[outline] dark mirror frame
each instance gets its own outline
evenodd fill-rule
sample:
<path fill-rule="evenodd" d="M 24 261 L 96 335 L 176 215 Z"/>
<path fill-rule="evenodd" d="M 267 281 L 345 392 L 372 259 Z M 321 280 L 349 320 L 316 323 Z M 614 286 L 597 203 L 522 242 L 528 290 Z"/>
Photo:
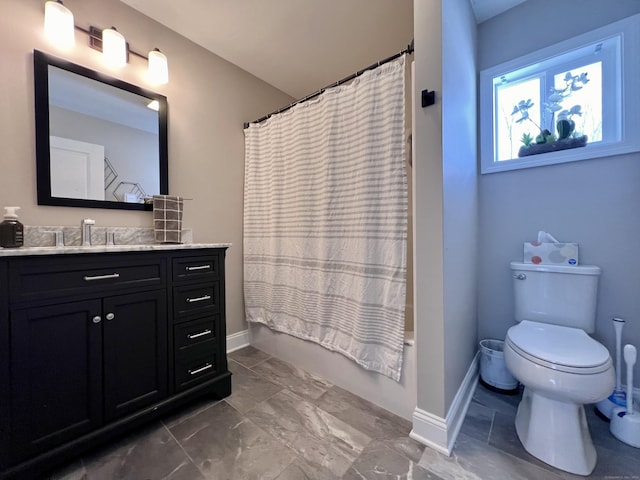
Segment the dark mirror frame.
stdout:
<path fill-rule="evenodd" d="M 48 69 L 50 65 L 112 86 L 139 95 L 159 101 L 160 107 L 158 112 L 159 124 L 159 164 L 160 194 L 168 194 L 168 158 L 167 135 L 167 98 L 162 95 L 90 69 L 36 50 L 34 50 L 34 77 L 37 181 L 37 205 L 46 205 L 134 210 L 152 210 L 152 204 L 145 204 L 98 200 L 94 200 L 52 197 L 51 192 L 50 135 L 49 118 L 49 94 Z"/>

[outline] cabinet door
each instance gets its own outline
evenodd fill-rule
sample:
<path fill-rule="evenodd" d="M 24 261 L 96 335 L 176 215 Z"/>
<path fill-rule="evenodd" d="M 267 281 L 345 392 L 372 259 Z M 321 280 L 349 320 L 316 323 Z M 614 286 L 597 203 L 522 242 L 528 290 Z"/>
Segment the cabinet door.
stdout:
<path fill-rule="evenodd" d="M 103 304 L 105 412 L 106 419 L 110 420 L 132 412 L 140 408 L 166 397 L 168 381 L 167 376 L 167 306 L 165 291 L 150 291 L 146 292 L 105 298 Z"/>
<path fill-rule="evenodd" d="M 11 311 L 11 324 L 12 414 L 11 418 L 12 456 L 16 461 L 78 437 L 102 424 L 102 341 L 100 316 L 101 308 L 100 301 L 86 301 Z"/>

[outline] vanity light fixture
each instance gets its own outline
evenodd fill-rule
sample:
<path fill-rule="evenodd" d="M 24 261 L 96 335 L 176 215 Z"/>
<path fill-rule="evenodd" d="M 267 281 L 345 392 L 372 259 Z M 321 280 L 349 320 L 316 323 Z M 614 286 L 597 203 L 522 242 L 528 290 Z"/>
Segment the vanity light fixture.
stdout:
<path fill-rule="evenodd" d="M 147 56 L 130 49 L 123 35 L 113 27 L 102 30 L 92 26 L 87 29 L 75 25 L 73 14 L 68 8 L 63 5 L 62 0 L 50 0 L 45 2 L 45 10 L 44 33 L 47 38 L 61 48 L 71 48 L 75 42 L 75 29 L 84 33 L 89 37 L 90 47 L 102 52 L 105 63 L 114 68 L 122 68 L 128 63 L 130 54 L 148 61 L 148 79 L 150 83 L 160 85 L 168 83 L 168 64 L 167 57 L 157 48 L 149 52 Z"/>
<path fill-rule="evenodd" d="M 127 62 L 127 48 L 126 41 L 123 35 L 118 32 L 115 27 L 102 30 L 102 52 L 105 63 L 115 68 L 121 68 L 125 66 Z"/>
<path fill-rule="evenodd" d="M 44 33 L 47 38 L 61 48 L 71 48 L 75 43 L 74 20 L 73 14 L 68 8 L 64 6 L 61 0 L 53 1 L 54 0 L 45 2 Z"/>
<path fill-rule="evenodd" d="M 148 75 L 151 82 L 158 84 L 164 84 L 168 83 L 168 66 L 167 57 L 158 49 L 156 48 L 148 53 Z"/>

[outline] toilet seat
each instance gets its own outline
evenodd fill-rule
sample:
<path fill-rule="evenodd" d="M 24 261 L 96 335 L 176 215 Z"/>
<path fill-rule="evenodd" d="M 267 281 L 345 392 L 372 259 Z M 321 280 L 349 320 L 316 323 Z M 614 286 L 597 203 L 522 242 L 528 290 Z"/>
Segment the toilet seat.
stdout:
<path fill-rule="evenodd" d="M 568 373 L 585 374 L 594 374 L 607 370 L 611 364 L 609 353 L 605 347 L 590 337 L 582 330 L 574 328 L 524 320 L 509 329 L 505 341 L 517 354 L 538 365 Z"/>

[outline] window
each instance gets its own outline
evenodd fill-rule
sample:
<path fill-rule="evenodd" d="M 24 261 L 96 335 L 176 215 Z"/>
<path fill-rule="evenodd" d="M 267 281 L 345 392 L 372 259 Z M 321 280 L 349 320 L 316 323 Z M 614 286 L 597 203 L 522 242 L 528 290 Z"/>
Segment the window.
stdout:
<path fill-rule="evenodd" d="M 636 15 L 586 34 L 481 72 L 481 172 L 486 173 L 581 160 L 640 151 L 640 70 L 637 59 L 640 55 L 640 15 Z"/>

